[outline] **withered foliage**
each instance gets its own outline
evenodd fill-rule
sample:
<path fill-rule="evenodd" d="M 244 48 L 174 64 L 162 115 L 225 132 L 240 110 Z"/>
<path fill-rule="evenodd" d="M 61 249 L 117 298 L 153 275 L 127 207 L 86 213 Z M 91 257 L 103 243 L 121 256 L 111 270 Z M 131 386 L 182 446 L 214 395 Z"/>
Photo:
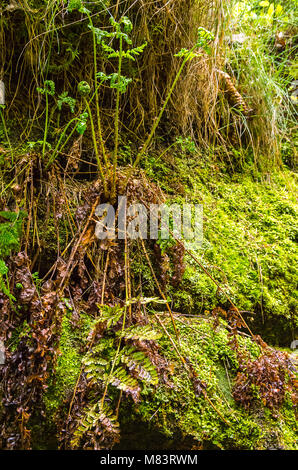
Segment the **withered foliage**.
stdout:
<path fill-rule="evenodd" d="M 239 345 L 238 337 L 239 329 L 246 327 L 234 308 L 226 310 L 220 307 L 216 307 L 212 312 L 214 320 L 213 325 L 215 329 L 219 326 L 219 318 L 221 317 L 228 321 L 229 329 L 229 345 L 236 354 L 239 366 L 232 393 L 235 400 L 247 409 L 252 407 L 258 398 L 262 401 L 263 405 L 272 410 L 278 409 L 285 401 L 286 393 L 289 392 L 293 405 L 297 406 L 297 381 L 295 377 L 295 368 L 287 353 L 271 348 L 257 335 L 253 338 L 260 348 L 260 356 L 256 359 L 252 359 L 248 353 L 242 350 Z"/>
<path fill-rule="evenodd" d="M 290 394 L 293 404 L 297 406 L 297 382 L 295 379 L 294 368 L 287 354 L 283 352 L 275 350 L 267 346 L 256 360 L 250 360 L 240 366 L 240 370 L 237 375 L 233 390 L 233 396 L 236 401 L 246 408 L 250 408 L 255 403 L 256 397 L 259 397 L 264 405 L 272 410 L 277 409 L 284 403 L 286 392 Z"/>
<path fill-rule="evenodd" d="M 27 321 L 30 326 L 31 332 L 30 337 L 26 334 L 21 338 L 17 348 L 14 352 L 7 351 L 5 364 L 0 370 L 0 378 L 2 385 L 2 401 L 5 409 L 1 418 L 2 424 L 1 432 L 2 448 L 14 449 L 19 448 L 25 449 L 30 448 L 30 430 L 26 427 L 30 417 L 35 413 L 43 418 L 44 413 L 42 401 L 42 394 L 46 390 L 49 371 L 55 360 L 57 335 L 62 311 L 62 307 L 59 302 L 57 293 L 51 289 L 51 281 L 47 281 L 44 285 L 41 294 L 38 293 L 33 281 L 29 266 L 29 259 L 25 252 L 20 252 L 11 260 L 10 264 L 15 282 L 22 286 L 16 296 L 19 312 L 11 308 L 8 314 L 6 308 L 1 314 L 2 337 L 10 338 L 15 327 L 19 325 L 22 312 L 22 319 Z"/>

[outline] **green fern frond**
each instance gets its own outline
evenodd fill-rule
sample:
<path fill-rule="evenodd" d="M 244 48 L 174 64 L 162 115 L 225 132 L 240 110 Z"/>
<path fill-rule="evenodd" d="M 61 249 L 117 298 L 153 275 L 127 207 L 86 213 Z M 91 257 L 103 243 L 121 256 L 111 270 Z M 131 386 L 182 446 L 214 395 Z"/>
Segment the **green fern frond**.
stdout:
<path fill-rule="evenodd" d="M 113 373 L 111 376 L 107 376 L 106 379 L 110 382 L 108 383 L 112 385 L 120 390 L 124 391 L 126 393 L 130 394 L 136 402 L 138 400 L 141 389 L 138 382 L 135 378 L 128 374 L 125 368 L 120 365 Z"/>
<path fill-rule="evenodd" d="M 6 265 L 3 260 L 0 259 L 0 276 L 3 276 L 7 274 L 8 270 L 7 266 Z"/>
<path fill-rule="evenodd" d="M 106 369 L 110 362 L 98 356 L 93 357 L 89 354 L 87 354 L 85 358 L 83 360 L 83 364 L 85 365 L 84 370 L 89 383 L 92 383 L 104 380 L 104 376 Z"/>
<path fill-rule="evenodd" d="M 119 435 L 119 424 L 117 418 L 114 414 L 112 409 L 108 405 L 107 403 L 102 403 L 102 401 L 99 401 L 94 404 L 89 405 L 85 410 L 84 416 L 81 420 L 73 435 L 71 446 L 75 448 L 79 447 L 81 441 L 86 434 L 86 433 L 91 432 L 96 430 L 97 435 L 102 434 L 103 438 L 105 434 L 115 435 L 115 436 Z"/>
<path fill-rule="evenodd" d="M 122 317 L 124 312 L 124 308 L 117 305 L 113 307 L 108 306 L 106 305 L 102 305 L 104 306 L 99 306 L 100 312 L 101 313 L 100 318 L 96 321 L 101 322 L 107 322 L 107 328 L 111 328 L 110 327 L 115 325 L 121 318 Z"/>
<path fill-rule="evenodd" d="M 62 109 L 62 105 L 64 104 L 68 106 L 73 114 L 75 110 L 75 108 L 76 100 L 73 98 L 69 96 L 67 91 L 66 91 L 59 95 L 59 98 L 57 104 L 58 110 L 61 111 Z"/>
<path fill-rule="evenodd" d="M 128 86 L 132 81 L 132 80 L 133 79 L 122 76 L 118 77 L 118 73 L 114 73 L 110 75 L 111 78 L 110 83 L 110 87 L 112 88 L 119 89 L 120 93 L 125 93 Z M 118 84 L 118 79 L 119 79 L 120 77 L 120 80 Z"/>
<path fill-rule="evenodd" d="M 156 370 L 154 366 L 148 357 L 143 352 L 135 350 L 134 348 L 124 348 L 120 357 L 121 362 L 126 365 L 129 371 L 137 375 L 138 379 L 144 382 L 154 385 L 158 385 L 158 375 Z"/>
<path fill-rule="evenodd" d="M 123 56 L 128 59 L 134 61 L 136 60 L 135 57 L 143 53 L 144 51 L 144 49 L 147 45 L 147 41 L 140 46 L 130 49 L 125 52 Z"/>
<path fill-rule="evenodd" d="M 126 329 L 118 334 L 125 338 L 127 339 L 140 340 L 149 340 L 147 341 L 160 339 L 162 337 L 162 333 L 152 329 L 151 325 L 147 324 L 149 325 L 139 326 L 133 326 Z"/>

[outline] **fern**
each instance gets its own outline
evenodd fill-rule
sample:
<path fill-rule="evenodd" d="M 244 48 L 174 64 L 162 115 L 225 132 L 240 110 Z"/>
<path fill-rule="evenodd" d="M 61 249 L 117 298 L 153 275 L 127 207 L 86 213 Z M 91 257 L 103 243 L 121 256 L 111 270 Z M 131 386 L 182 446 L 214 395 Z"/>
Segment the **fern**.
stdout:
<path fill-rule="evenodd" d="M 74 10 L 78 10 L 81 13 L 89 13 L 89 11 L 88 9 L 84 7 L 82 0 L 69 0 L 67 8 L 67 11 L 70 13 L 74 11 Z"/>
<path fill-rule="evenodd" d="M 125 364 L 130 372 L 134 372 L 137 376 L 139 380 L 146 382 L 153 385 L 158 385 L 158 375 L 156 369 L 150 360 L 144 353 L 131 348 L 130 349 L 124 348 L 121 355 L 121 362 Z"/>
<path fill-rule="evenodd" d="M 104 380 L 106 368 L 108 364 L 108 362 L 103 359 L 99 358 L 96 358 L 88 357 L 83 360 L 83 364 L 85 365 L 85 369 L 86 376 L 90 384 L 96 383 L 96 382 Z"/>
<path fill-rule="evenodd" d="M 124 330 L 124 331 L 119 333 L 121 336 L 127 338 L 125 339 L 142 340 L 149 340 L 147 341 L 160 339 L 163 335 L 161 333 L 157 331 L 152 329 L 151 325 L 147 324 L 149 325 L 139 326 L 133 326 Z"/>
<path fill-rule="evenodd" d="M 38 87 L 36 88 L 37 92 L 43 95 L 47 95 L 54 96 L 55 92 L 55 83 L 51 80 L 46 80 L 44 83 L 44 88 Z"/>
<path fill-rule="evenodd" d="M 198 36 L 197 40 L 196 47 L 201 48 L 207 53 L 210 55 L 211 50 L 209 46 L 209 43 L 213 41 L 215 38 L 213 34 L 209 31 L 202 27 L 199 27 L 197 31 Z"/>
<path fill-rule="evenodd" d="M 22 223 L 23 219 L 26 215 L 25 211 L 16 212 L 4 211 L 0 211 L 0 216 L 8 221 L 0 223 L 0 259 L 9 256 L 12 250 L 15 250 L 19 248 L 19 240 L 21 235 Z"/>
<path fill-rule="evenodd" d="M 107 339 L 103 338 L 100 342 L 89 351 L 82 360 L 87 378 L 90 383 L 94 382 L 103 381 L 107 368 L 111 363 L 113 358 L 114 350 L 114 339 L 112 338 Z"/>
<path fill-rule="evenodd" d="M 102 322 L 106 322 L 106 327 L 109 328 L 115 325 L 121 318 L 123 316 L 124 310 L 122 307 L 117 306 L 111 307 L 103 305 L 103 306 L 98 307 L 100 308 L 101 315 L 97 322 L 102 323 Z"/>
<path fill-rule="evenodd" d="M 123 316 L 125 307 L 100 305 L 100 317 L 94 320 L 92 327 L 92 339 L 99 325 L 105 326 L 105 336 L 101 337 L 100 341 L 87 351 L 83 360 L 84 372 L 90 389 L 94 391 L 92 395 L 92 403 L 86 408 L 84 416 L 75 430 L 71 443 L 71 447 L 78 447 L 83 438 L 94 445 L 94 439 L 99 439 L 101 443 L 105 438 L 116 439 L 119 433 L 117 420 L 110 409 L 103 403 L 108 389 L 114 388 L 132 397 L 135 402 L 139 401 L 143 384 L 158 385 L 158 372 L 145 352 L 137 350 L 136 346 L 121 345 L 121 338 L 132 340 L 153 340 L 161 337 L 160 333 L 152 329 L 151 325 L 139 326 L 131 326 L 118 331 L 119 327 L 118 323 Z M 100 399 L 101 390 L 105 390 L 104 394 Z"/>
<path fill-rule="evenodd" d="M 154 366 L 146 354 L 131 347 L 124 347 L 116 361 L 116 369 L 111 375 L 109 372 L 114 359 L 115 351 L 115 346 L 112 350 L 106 347 L 100 348 L 100 344 L 92 350 L 88 352 L 83 361 L 86 376 L 90 384 L 100 383 L 99 384 L 107 383 L 125 392 L 130 393 L 136 400 L 136 396 L 139 395 L 140 387 L 136 378 L 141 382 L 149 383 L 155 386 L 158 382 L 158 375 Z"/>
<path fill-rule="evenodd" d="M 147 46 L 147 42 L 146 42 L 141 45 L 134 48 L 132 48 L 122 52 L 122 58 L 124 58 L 130 60 L 135 61 L 137 56 L 143 53 L 146 46 Z M 103 50 L 106 54 L 108 59 L 109 58 L 119 58 L 120 56 L 120 51 L 116 50 L 115 50 L 110 46 L 102 42 L 101 45 Z"/>
<path fill-rule="evenodd" d="M 117 440 L 119 435 L 119 424 L 117 418 L 107 403 L 103 403 L 100 401 L 96 403 L 88 406 L 85 410 L 84 415 L 75 431 L 70 445 L 74 448 L 79 447 L 82 440 L 86 435 L 87 433 L 91 433 L 96 436 L 96 438 L 103 441 L 106 436 L 112 436 L 114 440 Z"/>
<path fill-rule="evenodd" d="M 120 365 L 113 373 L 112 375 L 106 375 L 105 378 L 108 382 L 110 384 L 120 390 L 126 393 L 131 395 L 135 402 L 138 401 L 141 389 L 139 384 L 137 380 L 129 374 L 125 368 Z"/>
<path fill-rule="evenodd" d="M 112 88 L 119 89 L 120 93 L 125 93 L 130 82 L 131 84 L 132 80 L 133 79 L 125 77 L 121 75 L 120 77 L 119 84 L 118 81 L 118 74 L 116 73 L 112 73 L 111 76 L 110 87 Z"/>
<path fill-rule="evenodd" d="M 67 91 L 66 91 L 59 95 L 59 98 L 57 104 L 58 110 L 61 111 L 62 109 L 62 105 L 64 104 L 68 106 L 73 114 L 75 110 L 75 108 L 76 100 L 73 98 L 69 96 Z"/>

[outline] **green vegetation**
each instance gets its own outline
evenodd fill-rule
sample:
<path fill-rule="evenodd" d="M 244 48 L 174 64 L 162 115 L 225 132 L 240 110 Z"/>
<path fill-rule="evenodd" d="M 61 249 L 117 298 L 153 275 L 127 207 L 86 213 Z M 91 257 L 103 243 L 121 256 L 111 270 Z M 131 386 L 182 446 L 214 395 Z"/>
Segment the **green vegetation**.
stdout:
<path fill-rule="evenodd" d="M 179 329 L 181 337 L 181 353 L 186 354 L 189 360 L 196 364 L 195 368 L 203 382 L 208 383 L 207 391 L 227 422 L 222 421 L 203 396 L 195 395 L 191 382 L 177 358 L 171 342 L 165 335 L 157 342 L 166 360 L 167 381 L 158 385 L 148 381 L 141 392 L 142 401 L 135 407 L 134 416 L 130 416 L 131 402 L 124 402 L 119 415 L 120 425 L 125 429 L 127 425 L 136 423 L 140 420 L 150 428 L 160 432 L 167 440 L 191 438 L 206 447 L 212 445 L 218 448 L 229 449 L 262 449 L 270 447 L 287 449 L 296 447 L 295 413 L 289 396 L 284 405 L 277 413 L 266 408 L 262 403 L 256 391 L 255 406 L 250 410 L 245 410 L 236 403 L 232 395 L 232 384 L 238 369 L 237 357 L 230 347 L 226 321 L 221 321 L 219 328 L 215 331 L 210 320 L 188 320 L 179 318 Z M 58 360 L 55 376 L 55 385 L 50 387 L 45 397 L 48 413 L 57 412 L 59 406 L 63 407 L 67 394 L 71 393 L 80 370 L 80 350 L 83 340 L 77 336 L 78 329 L 70 333 L 69 320 L 64 319 L 59 349 L 63 355 Z M 107 362 L 102 357 L 112 357 L 111 340 L 109 346 L 107 341 L 99 343 L 92 354 L 88 353 L 82 361 L 88 366 L 88 374 L 93 374 L 95 362 L 97 366 L 96 375 Z M 255 359 L 259 356 L 260 350 L 249 338 L 239 337 L 241 350 Z M 107 347 L 105 356 L 98 357 L 93 355 L 103 351 Z M 168 321 L 166 321 L 168 331 L 174 333 Z M 81 424 L 82 430 L 86 431 L 87 423 Z M 119 382 L 120 388 L 127 391 Z M 138 441 L 134 445 L 138 448 Z M 157 324 L 154 329 L 159 329 Z M 150 447 L 150 441 L 146 444 Z"/>
<path fill-rule="evenodd" d="M 55 413 L 60 405 L 67 399 L 67 396 L 71 395 L 73 389 L 80 372 L 82 357 L 76 346 L 82 339 L 83 334 L 87 332 L 82 320 L 80 327 L 82 330 L 82 335 L 78 336 L 78 331 L 74 332 L 68 315 L 63 317 L 61 328 L 61 333 L 59 343 L 59 351 L 55 371 L 55 375 L 52 379 L 44 399 L 46 408 L 50 416 L 55 416 Z"/>
<path fill-rule="evenodd" d="M 148 389 L 145 393 L 145 397 L 138 410 L 137 416 L 150 423 L 170 438 L 179 435 L 183 437 L 190 436 L 207 447 L 208 443 L 222 449 L 262 449 L 270 447 L 294 448 L 296 439 L 295 434 L 295 415 L 291 401 L 287 401 L 277 415 L 271 412 L 256 400 L 256 408 L 247 412 L 237 405 L 231 394 L 231 385 L 237 371 L 237 361 L 228 344 L 228 338 L 224 321 L 219 331 L 214 332 L 210 323 L 206 321 L 187 321 L 179 325 L 179 330 L 181 334 L 181 348 L 188 356 L 189 360 L 196 364 L 196 368 L 202 380 L 208 383 L 207 391 L 212 397 L 213 401 L 226 419 L 229 425 L 219 419 L 218 415 L 206 401 L 203 396 L 196 396 L 186 375 L 178 364 L 170 342 L 165 338 L 162 343 L 162 348 L 174 371 L 171 375 L 172 386 L 161 385 L 155 393 Z M 258 350 L 250 340 L 241 338 L 241 348 L 250 352 L 254 358 L 258 356 Z"/>
<path fill-rule="evenodd" d="M 297 234 L 297 38 L 297 1 L 215 0 L 211 6 L 202 0 L 157 2 L 27 0 L 23 2 L 0 1 L 0 91 L 3 95 L 0 99 L 0 340 L 5 343 L 8 358 L 0 371 L 0 441 L 3 449 L 62 449 L 159 448 L 264 449 L 297 449 L 297 362 L 288 348 L 297 335 Z M 109 203 L 118 214 L 122 208 L 117 197 L 125 195 L 129 204 L 202 204 L 204 228 L 203 241 L 177 240 L 172 232 L 169 240 L 157 239 L 130 239 L 119 223 L 116 228 L 119 238 L 99 240 L 94 229 L 100 220 L 97 205 Z"/>
<path fill-rule="evenodd" d="M 204 206 L 204 237 L 203 246 L 197 248 L 196 252 L 208 270 L 228 291 L 235 304 L 242 310 L 246 311 L 253 329 L 260 332 L 273 344 L 282 344 L 289 345 L 297 324 L 297 275 L 295 267 L 297 263 L 297 206 L 295 195 L 297 191 L 297 177 L 289 172 L 271 174 L 269 181 L 264 180 L 261 175 L 254 178 L 241 175 L 235 176 L 232 181 L 223 174 L 214 175 L 208 180 L 206 169 L 199 166 L 189 169 L 182 165 L 181 174 L 186 174 L 191 189 L 185 188 L 186 194 L 190 194 L 191 200 Z M 187 312 L 192 313 L 212 308 L 219 302 L 224 302 L 224 298 L 216 292 L 216 287 L 190 265 L 194 264 L 189 260 L 190 264 L 185 274 L 183 283 L 185 290 L 172 295 L 181 300 L 177 307 L 183 310 L 183 296 L 185 296 Z"/>

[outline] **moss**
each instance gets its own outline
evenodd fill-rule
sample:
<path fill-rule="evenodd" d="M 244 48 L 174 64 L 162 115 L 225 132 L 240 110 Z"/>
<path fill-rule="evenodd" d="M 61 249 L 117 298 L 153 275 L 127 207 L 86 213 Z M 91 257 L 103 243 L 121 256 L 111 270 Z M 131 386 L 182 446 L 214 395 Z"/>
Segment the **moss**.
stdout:
<path fill-rule="evenodd" d="M 63 405 L 64 400 L 70 397 L 73 391 L 81 369 L 82 356 L 79 351 L 81 338 L 81 334 L 78 334 L 79 329 L 72 329 L 71 316 L 70 310 L 67 315 L 65 315 L 62 321 L 59 345 L 59 354 L 57 359 L 57 363 L 50 380 L 48 389 L 44 397 L 44 401 L 48 415 L 54 417 L 55 413 L 59 407 Z"/>
<path fill-rule="evenodd" d="M 14 329 L 8 343 L 8 349 L 12 352 L 16 351 L 20 342 L 23 337 L 27 337 L 26 338 L 27 345 L 30 341 L 31 335 L 31 328 L 26 319 L 23 323 Z"/>
<path fill-rule="evenodd" d="M 158 342 L 160 352 L 167 360 L 169 373 L 166 381 L 160 380 L 158 386 L 146 385 L 143 390 L 140 403 L 134 404 L 131 399 L 122 400 L 119 417 L 124 436 L 124 444 L 128 438 L 127 433 L 134 438 L 142 430 L 147 429 L 145 448 L 158 448 L 159 444 L 154 437 L 157 432 L 165 448 L 182 448 L 199 442 L 205 448 L 236 449 L 260 449 L 275 448 L 294 449 L 297 436 L 293 406 L 289 396 L 282 408 L 274 413 L 264 407 L 256 396 L 255 407 L 247 412 L 234 401 L 231 390 L 238 368 L 236 353 L 230 348 L 227 324 L 221 319 L 218 328 L 214 332 L 212 319 L 198 317 L 189 319 L 179 318 L 180 352 L 192 362 L 200 380 L 205 383 L 208 397 L 224 419 L 210 405 L 203 395 L 196 396 L 188 375 L 177 358 L 171 342 L 165 334 Z M 53 428 L 58 410 L 59 414 L 67 412 L 64 401 L 71 398 L 81 368 L 82 356 L 81 352 L 93 322 L 93 318 L 81 313 L 80 321 L 74 329 L 72 323 L 71 310 L 63 317 L 59 346 L 60 354 L 47 391 L 44 397 L 46 409 L 46 429 L 50 429 L 51 436 L 55 435 Z M 246 336 L 239 336 L 240 349 L 256 359 L 260 352 L 259 347 Z M 166 315 L 163 320 L 169 333 L 174 336 L 171 322 Z M 32 429 L 35 445 L 39 441 L 33 425 Z M 117 403 L 118 393 L 109 396 Z M 49 445 L 55 447 L 54 438 Z"/>
<path fill-rule="evenodd" d="M 288 346 L 298 325 L 297 309 L 297 294 L 298 276 L 295 267 L 298 261 L 297 242 L 298 231 L 297 220 L 297 202 L 294 195 L 297 190 L 297 177 L 293 172 L 285 170 L 264 177 L 257 174 L 228 174 L 223 163 L 215 167 L 201 154 L 183 154 L 173 153 L 171 157 L 166 156 L 159 160 L 152 157 L 150 167 L 147 171 L 169 194 L 176 193 L 172 200 L 179 203 L 180 197 L 174 189 L 173 175 L 183 183 L 188 202 L 203 204 L 204 216 L 204 242 L 194 250 L 204 266 L 223 287 L 244 314 L 251 328 L 272 344 Z M 200 312 L 226 302 L 225 298 L 192 260 L 187 258 L 188 264 L 181 286 L 170 291 L 175 309 L 187 314 Z"/>

